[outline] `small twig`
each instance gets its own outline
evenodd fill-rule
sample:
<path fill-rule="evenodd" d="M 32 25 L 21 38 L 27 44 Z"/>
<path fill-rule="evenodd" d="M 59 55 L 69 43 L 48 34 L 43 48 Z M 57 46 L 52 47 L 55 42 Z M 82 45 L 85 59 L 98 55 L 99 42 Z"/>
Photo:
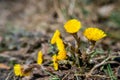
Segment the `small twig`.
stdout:
<path fill-rule="evenodd" d="M 119 64 L 120 66 L 120 63 L 115 61 L 109 61 L 104 64 Z"/>
<path fill-rule="evenodd" d="M 106 78 L 110 78 L 104 75 L 89 75 L 89 77 L 93 77 Z M 83 76 L 84 77 L 88 75 L 88 73 L 86 74 L 75 74 L 75 76 Z"/>
<path fill-rule="evenodd" d="M 104 75 L 90 75 L 90 77 L 94 77 L 105 78 L 109 78 L 107 79 L 111 78 Z"/>
<path fill-rule="evenodd" d="M 77 33 L 73 33 L 75 34 L 72 34 L 74 38 L 76 41 L 76 48 L 79 49 L 80 45 L 80 37 L 78 37 Z"/>
<path fill-rule="evenodd" d="M 9 80 L 10 75 L 14 72 L 11 70 L 8 74 L 8 75 L 5 80 Z"/>
<path fill-rule="evenodd" d="M 69 72 L 61 79 L 63 80 L 71 73 Z"/>
<path fill-rule="evenodd" d="M 104 56 L 101 56 L 93 59 L 96 61 L 101 60 L 105 58 L 105 54 Z M 111 59 L 119 57 L 119 56 L 110 55 Z"/>
<path fill-rule="evenodd" d="M 84 74 L 75 74 L 75 76 L 87 76 Z"/>
<path fill-rule="evenodd" d="M 90 44 L 86 51 L 86 53 L 92 55 L 92 54 L 94 51 L 94 50 L 96 43 L 95 41 L 90 41 Z"/>
<path fill-rule="evenodd" d="M 41 68 L 43 71 L 44 72 L 48 74 L 49 74 L 49 75 L 54 77 L 54 74 L 49 72 L 50 71 L 46 71 L 48 70 L 42 65 L 41 64 Z"/>
<path fill-rule="evenodd" d="M 92 59 L 96 61 L 105 59 L 105 56 L 102 56 Z"/>

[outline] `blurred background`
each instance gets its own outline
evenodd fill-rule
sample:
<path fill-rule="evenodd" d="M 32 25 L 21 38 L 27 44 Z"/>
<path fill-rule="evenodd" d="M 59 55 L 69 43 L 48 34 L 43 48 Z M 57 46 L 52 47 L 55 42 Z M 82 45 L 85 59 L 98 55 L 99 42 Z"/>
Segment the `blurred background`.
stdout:
<path fill-rule="evenodd" d="M 32 30 L 38 31 L 44 28 L 50 28 L 59 26 L 57 24 L 61 25 L 62 24 L 67 20 L 72 18 L 76 18 L 80 20 L 83 24 L 83 26 L 96 26 L 104 28 L 117 28 L 117 31 L 120 27 L 120 14 L 119 16 L 120 10 L 120 0 L 0 0 L 0 30 L 12 27 L 22 28 L 27 30 L 34 31 Z"/>
<path fill-rule="evenodd" d="M 62 35 L 66 34 L 63 27 L 65 22 L 70 19 L 75 18 L 81 21 L 83 28 L 82 26 L 81 32 L 87 27 L 98 27 L 104 30 L 108 35 L 101 43 L 104 50 L 108 50 L 109 49 L 115 51 L 120 51 L 120 35 L 119 37 L 120 31 L 120 0 L 0 0 L 0 75 L 4 75 L 3 80 L 4 78 L 8 72 L 7 70 L 5 74 L 2 73 L 6 71 L 3 69 L 10 69 L 10 66 L 12 66 L 16 63 L 21 62 L 31 63 L 31 62 L 36 60 L 36 54 L 32 53 L 37 53 L 38 49 L 42 47 L 44 48 L 44 51 L 47 51 L 49 46 L 48 44 L 51 37 L 55 29 L 59 29 L 62 33 Z M 66 37 L 65 35 L 65 39 L 69 40 L 71 39 L 68 34 Z M 2 76 L 0 76 L 0 79 L 2 80 Z"/>
<path fill-rule="evenodd" d="M 23 36 L 28 32 L 30 32 L 30 34 L 33 34 L 37 32 L 45 33 L 49 31 L 49 32 L 56 29 L 61 29 L 63 28 L 63 24 L 68 20 L 72 18 L 76 18 L 82 22 L 83 28 L 88 27 L 99 27 L 105 30 L 109 35 L 111 37 L 117 40 L 117 41 L 120 40 L 120 35 L 119 37 L 120 31 L 120 0 L 0 0 L 0 35 L 4 37 L 5 33 L 9 34 L 10 36 L 10 32 L 12 34 L 22 34 Z M 29 36 L 29 33 L 28 34 Z"/>

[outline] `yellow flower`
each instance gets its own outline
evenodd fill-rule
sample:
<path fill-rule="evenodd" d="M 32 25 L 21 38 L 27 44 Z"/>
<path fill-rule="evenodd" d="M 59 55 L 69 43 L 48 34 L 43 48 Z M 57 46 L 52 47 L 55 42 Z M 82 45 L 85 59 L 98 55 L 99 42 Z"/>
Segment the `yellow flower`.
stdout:
<path fill-rule="evenodd" d="M 53 62 L 54 69 L 57 70 L 58 70 L 58 63 L 57 62 Z"/>
<path fill-rule="evenodd" d="M 37 64 L 41 65 L 43 61 L 43 55 L 41 51 L 38 52 L 37 60 Z"/>
<path fill-rule="evenodd" d="M 99 30 L 101 29 L 90 27 L 92 28 L 88 28 L 84 31 L 84 35 L 88 40 L 93 41 L 97 41 L 101 39 L 107 35 L 103 32 L 105 31 Z"/>
<path fill-rule="evenodd" d="M 15 64 L 14 67 L 14 74 L 17 76 L 21 76 L 19 77 L 26 76 L 30 75 L 30 72 L 28 72 L 24 73 L 23 70 L 24 68 L 19 64 Z"/>
<path fill-rule="evenodd" d="M 57 57 L 58 60 L 63 60 L 67 59 L 67 54 L 65 50 L 63 51 L 59 51 Z"/>
<path fill-rule="evenodd" d="M 15 64 L 14 67 L 14 74 L 17 76 L 23 76 L 23 69 L 21 65 L 19 64 Z"/>
<path fill-rule="evenodd" d="M 61 51 L 65 50 L 64 45 L 64 44 L 61 38 L 57 38 L 56 44 L 59 51 Z"/>
<path fill-rule="evenodd" d="M 79 31 L 81 27 L 81 22 L 75 19 L 74 19 L 67 21 L 64 26 L 65 30 L 69 33 L 75 33 Z"/>
<path fill-rule="evenodd" d="M 57 55 L 56 54 L 52 56 L 53 64 L 55 70 L 58 70 L 58 61 L 57 63 L 58 59 L 57 61 Z"/>
<path fill-rule="evenodd" d="M 60 37 L 60 31 L 58 30 L 56 30 L 51 40 L 51 44 L 55 44 L 57 39 Z"/>

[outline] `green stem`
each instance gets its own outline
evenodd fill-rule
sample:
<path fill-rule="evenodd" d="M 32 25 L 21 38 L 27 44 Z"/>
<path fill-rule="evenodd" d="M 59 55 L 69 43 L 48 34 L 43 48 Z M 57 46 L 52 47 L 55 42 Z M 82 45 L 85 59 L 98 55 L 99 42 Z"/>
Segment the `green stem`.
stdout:
<path fill-rule="evenodd" d="M 76 54 L 76 63 L 78 67 L 80 67 L 80 63 L 79 56 L 80 55 Z"/>
<path fill-rule="evenodd" d="M 95 43 L 97 42 L 93 41 L 90 41 L 90 45 L 86 52 L 87 54 L 91 54 L 93 51 L 95 47 Z"/>
<path fill-rule="evenodd" d="M 75 34 L 72 34 L 76 41 L 77 48 L 81 47 L 80 46 L 80 37 L 78 37 L 77 33 L 73 33 Z"/>
<path fill-rule="evenodd" d="M 80 67 L 80 63 L 79 58 L 81 56 L 81 52 L 79 51 L 80 45 L 80 37 L 78 37 L 77 33 L 73 33 L 75 34 L 72 34 L 76 42 L 75 46 L 76 44 L 74 52 L 76 53 L 75 56 L 76 59 L 75 62 L 78 67 Z"/>
<path fill-rule="evenodd" d="M 75 48 L 75 52 L 80 55 L 79 56 L 83 55 L 82 54 L 80 50 L 79 51 L 80 45 L 80 37 L 78 37 L 77 33 L 73 33 L 75 34 L 72 34 L 76 42 L 75 46 L 76 44 Z"/>

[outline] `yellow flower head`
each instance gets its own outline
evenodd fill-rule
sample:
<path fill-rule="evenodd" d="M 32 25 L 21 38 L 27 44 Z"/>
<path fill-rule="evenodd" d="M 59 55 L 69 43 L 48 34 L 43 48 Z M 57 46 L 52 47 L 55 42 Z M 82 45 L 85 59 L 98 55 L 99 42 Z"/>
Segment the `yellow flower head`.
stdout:
<path fill-rule="evenodd" d="M 29 76 L 30 74 L 30 72 L 24 72 L 23 70 L 24 68 L 19 64 L 15 64 L 14 67 L 14 74 L 17 76 L 21 76 L 19 77 L 25 76 Z"/>
<path fill-rule="evenodd" d="M 14 74 L 17 76 L 23 76 L 23 69 L 21 65 L 19 64 L 15 64 L 14 67 Z"/>
<path fill-rule="evenodd" d="M 55 62 L 57 61 L 57 55 L 55 53 L 52 57 L 52 61 Z"/>
<path fill-rule="evenodd" d="M 63 60 L 67 59 L 67 54 L 65 50 L 63 51 L 59 51 L 57 57 L 58 60 Z"/>
<path fill-rule="evenodd" d="M 60 31 L 58 30 L 56 30 L 51 40 L 51 44 L 55 44 L 58 37 L 59 39 L 60 36 Z"/>
<path fill-rule="evenodd" d="M 57 38 L 56 44 L 59 51 L 61 51 L 65 50 L 64 45 L 64 44 L 61 38 Z"/>
<path fill-rule="evenodd" d="M 103 32 L 105 31 L 99 30 L 101 29 L 90 27 L 92 28 L 88 28 L 84 31 L 84 35 L 88 40 L 93 41 L 97 41 L 101 39 L 107 35 Z"/>
<path fill-rule="evenodd" d="M 41 65 L 43 61 L 43 54 L 40 50 L 38 53 L 37 60 L 37 64 Z"/>
<path fill-rule="evenodd" d="M 74 19 L 67 21 L 64 26 L 65 30 L 69 33 L 75 33 L 79 31 L 81 27 L 81 22 L 75 19 Z"/>
<path fill-rule="evenodd" d="M 53 62 L 54 70 L 58 70 L 58 63 L 57 62 Z"/>

